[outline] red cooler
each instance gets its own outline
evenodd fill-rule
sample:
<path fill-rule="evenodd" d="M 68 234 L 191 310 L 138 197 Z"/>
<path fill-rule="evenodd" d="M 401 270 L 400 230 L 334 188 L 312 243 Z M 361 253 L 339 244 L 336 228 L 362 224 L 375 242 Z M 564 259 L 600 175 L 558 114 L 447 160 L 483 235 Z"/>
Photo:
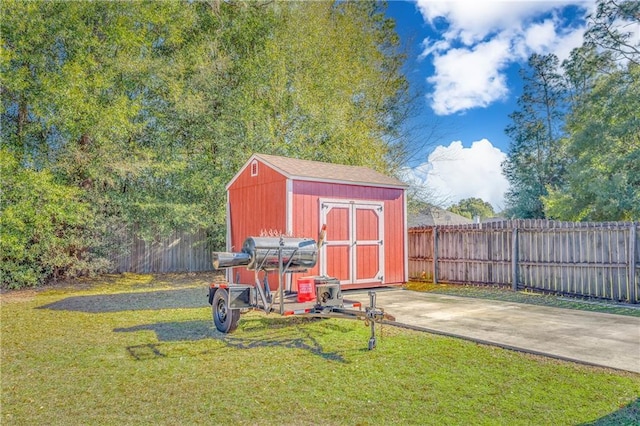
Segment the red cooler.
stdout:
<path fill-rule="evenodd" d="M 297 296 L 297 302 L 306 302 L 315 301 L 316 297 L 315 292 L 315 277 L 301 277 L 297 279 L 297 287 L 298 291 Z"/>

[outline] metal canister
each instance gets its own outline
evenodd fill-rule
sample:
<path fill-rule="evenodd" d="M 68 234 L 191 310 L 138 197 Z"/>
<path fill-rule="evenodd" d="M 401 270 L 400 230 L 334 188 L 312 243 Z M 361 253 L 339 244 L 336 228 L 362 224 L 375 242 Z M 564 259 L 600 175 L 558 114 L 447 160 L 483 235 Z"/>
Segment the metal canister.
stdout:
<path fill-rule="evenodd" d="M 315 240 L 308 238 L 276 237 L 249 237 L 244 241 L 242 252 L 251 255 L 251 261 L 247 266 L 248 269 L 252 269 L 275 270 L 279 268 L 279 253 L 281 252 L 283 266 L 287 267 L 287 271 L 293 272 L 298 271 L 303 271 L 314 267 L 317 263 L 318 251 L 318 247 Z"/>

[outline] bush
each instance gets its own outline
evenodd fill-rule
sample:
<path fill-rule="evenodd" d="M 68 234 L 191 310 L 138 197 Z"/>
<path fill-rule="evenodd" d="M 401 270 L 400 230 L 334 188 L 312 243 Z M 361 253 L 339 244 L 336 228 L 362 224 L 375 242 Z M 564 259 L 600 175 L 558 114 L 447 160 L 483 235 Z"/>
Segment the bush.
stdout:
<path fill-rule="evenodd" d="M 5 288 L 18 288 L 39 285 L 49 280 L 78 275 L 89 272 L 94 266 L 91 261 L 89 238 L 92 222 L 89 205 L 81 200 L 81 193 L 79 189 L 56 183 L 52 174 L 48 170 L 37 171 L 22 167 L 11 153 L 4 149 L 0 149 L 0 174 L 3 183 L 0 196 L 0 284 Z"/>

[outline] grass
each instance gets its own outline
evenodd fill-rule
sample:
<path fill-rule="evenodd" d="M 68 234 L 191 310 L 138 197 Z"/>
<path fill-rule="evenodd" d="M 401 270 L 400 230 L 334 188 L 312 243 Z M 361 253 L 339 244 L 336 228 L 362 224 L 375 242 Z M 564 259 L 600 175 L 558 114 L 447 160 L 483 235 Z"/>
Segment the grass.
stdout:
<path fill-rule="evenodd" d="M 211 322 L 206 296 L 206 276 L 147 276 L 125 275 L 75 283 L 38 292 L 12 292 L 1 295 L 2 345 L 1 363 L 2 405 L 0 423 L 4 425 L 39 424 L 416 424 L 503 424 L 514 425 L 637 424 L 640 407 L 640 375 L 586 366 L 518 353 L 455 339 L 385 326 L 375 351 L 367 351 L 368 329 L 360 321 L 287 318 L 255 312 L 245 314 L 236 333 L 227 336 L 217 332 Z"/>
<path fill-rule="evenodd" d="M 618 303 L 601 299 L 595 300 L 565 297 L 554 295 L 523 291 L 514 292 L 509 288 L 494 286 L 467 285 L 440 283 L 436 284 L 425 282 L 408 282 L 406 288 L 411 290 L 467 297 L 505 301 L 563 308 L 607 313 L 630 316 L 640 317 L 640 305 L 635 305 Z"/>

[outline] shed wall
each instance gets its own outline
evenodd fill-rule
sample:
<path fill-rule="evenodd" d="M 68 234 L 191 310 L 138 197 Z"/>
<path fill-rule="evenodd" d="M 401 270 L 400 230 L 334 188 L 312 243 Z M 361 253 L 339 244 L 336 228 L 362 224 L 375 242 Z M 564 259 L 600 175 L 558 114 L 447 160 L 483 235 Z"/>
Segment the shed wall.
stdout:
<path fill-rule="evenodd" d="M 260 162 L 257 176 L 251 176 L 251 167 L 246 167 L 228 189 L 228 215 L 230 234 L 227 243 L 227 251 L 240 251 L 246 238 L 250 236 L 258 236 L 265 232 L 286 233 L 286 177 Z M 248 271 L 244 268 L 236 268 L 232 270 L 234 282 L 239 272 L 241 283 L 252 283 L 254 279 L 254 271 Z M 269 279 L 271 284 L 277 286 L 277 274 L 270 274 Z"/>
<path fill-rule="evenodd" d="M 384 203 L 384 251 L 385 263 L 384 267 L 385 275 L 383 284 L 399 284 L 405 282 L 404 260 L 405 256 L 404 201 L 404 193 L 402 189 L 302 181 L 294 181 L 292 187 L 292 198 L 293 218 L 292 231 L 295 236 L 305 236 L 317 238 L 319 231 L 320 217 L 320 198 L 353 200 L 380 201 Z M 318 274 L 318 267 L 308 272 L 308 275 Z"/>
<path fill-rule="evenodd" d="M 227 251 L 240 251 L 244 240 L 250 236 L 258 236 L 264 233 L 287 234 L 298 237 L 318 238 L 320 222 L 320 199 L 336 199 L 383 202 L 384 208 L 384 256 L 385 260 L 383 285 L 400 284 L 406 282 L 405 263 L 406 252 L 405 247 L 406 230 L 405 225 L 405 202 L 403 189 L 313 181 L 291 180 L 284 175 L 259 161 L 257 175 L 252 176 L 252 165 L 246 164 L 229 186 L 227 191 L 228 201 L 228 231 Z M 254 272 L 240 267 L 229 271 L 228 278 L 234 282 L 251 283 L 255 280 Z M 297 290 L 296 279 L 304 275 L 319 275 L 319 262 L 316 267 L 304 274 L 292 274 L 288 287 Z M 278 276 L 275 272 L 268 275 L 272 290 L 277 287 Z"/>

